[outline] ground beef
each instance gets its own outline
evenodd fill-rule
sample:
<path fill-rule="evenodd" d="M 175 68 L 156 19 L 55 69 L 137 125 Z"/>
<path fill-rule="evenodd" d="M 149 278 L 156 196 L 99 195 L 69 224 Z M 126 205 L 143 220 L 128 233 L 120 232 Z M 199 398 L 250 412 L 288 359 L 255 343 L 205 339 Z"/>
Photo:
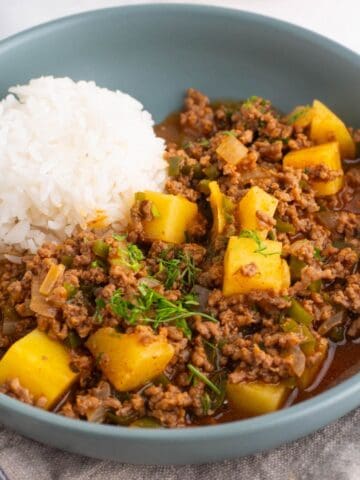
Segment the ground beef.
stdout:
<path fill-rule="evenodd" d="M 360 279 L 358 265 L 360 249 L 360 175 L 357 163 L 346 166 L 343 190 L 337 195 L 318 197 L 312 185 L 314 181 L 331 181 L 339 175 L 323 165 L 304 169 L 283 168 L 282 161 L 287 152 L 312 146 L 308 128 L 293 126 L 264 99 L 254 96 L 242 102 L 224 102 L 213 106 L 206 95 L 189 88 L 182 113 L 172 119 L 172 131 L 178 121 L 176 136 L 168 139 L 165 158 L 174 169 L 166 184 L 166 193 L 179 195 L 197 203 L 199 215 L 187 228 L 185 242 L 177 245 L 145 239 L 143 222 L 154 219 L 153 203 L 138 196 L 130 212 L 129 226 L 125 232 L 77 230 L 61 244 L 47 243 L 34 255 L 24 254 L 20 265 L 3 260 L 0 266 L 0 303 L 1 313 L 0 349 L 2 354 L 15 342 L 36 327 L 70 348 L 70 369 L 79 374 L 78 380 L 56 408 L 60 414 L 89 421 L 131 425 L 134 421 L 148 417 L 166 427 L 182 427 L 200 423 L 210 416 L 216 421 L 231 407 L 220 397 L 214 396 L 214 386 L 224 393 L 225 381 L 233 383 L 258 381 L 268 383 L 286 382 L 290 386 L 320 359 L 319 344 L 360 337 Z M 282 257 L 291 267 L 291 286 L 279 294 L 269 290 L 254 290 L 247 294 L 224 296 L 222 289 L 224 274 L 224 259 L 229 237 L 238 235 L 240 228 L 236 206 L 251 187 L 256 185 L 278 200 L 275 216 L 268 215 L 261 208 L 255 211 L 259 229 L 269 231 L 268 238 L 282 242 Z M 114 327 L 118 332 L 136 334 L 141 344 L 146 345 L 153 341 L 154 333 L 172 345 L 174 354 L 162 374 L 130 392 L 117 392 L 104 374 L 111 361 L 109 354 L 103 351 L 95 359 L 86 346 L 86 340 L 101 327 Z M 51 265 L 61 263 L 67 267 L 46 299 L 41 313 L 35 311 L 31 301 Z M 230 134 L 247 147 L 247 154 L 238 165 L 227 163 L 217 152 L 219 145 Z M 147 288 L 161 297 L 163 309 L 175 309 L 173 319 L 155 322 L 154 311 L 146 311 L 147 300 L 138 294 Z M 14 378 L 2 385 L 0 391 L 30 404 L 45 407 L 46 398 L 36 398 Z M 209 184 L 216 180 L 223 195 L 218 217 L 224 222 L 221 234 L 216 234 L 209 198 Z M 294 300 L 312 319 L 307 329 L 292 327 Z M 250 260 L 239 271 L 249 280 L 260 273 L 259 265 Z M 94 241 L 105 243 L 106 255 L 94 254 Z M 309 348 L 309 331 L 316 348 Z M 293 272 L 296 261 L 301 264 L 300 271 Z M 141 312 L 133 321 L 131 314 L 135 311 Z"/>

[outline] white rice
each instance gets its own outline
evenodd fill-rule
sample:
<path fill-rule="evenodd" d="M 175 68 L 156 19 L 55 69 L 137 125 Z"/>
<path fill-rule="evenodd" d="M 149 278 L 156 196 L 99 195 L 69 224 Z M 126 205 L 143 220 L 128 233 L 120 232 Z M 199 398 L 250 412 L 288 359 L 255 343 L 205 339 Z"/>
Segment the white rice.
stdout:
<path fill-rule="evenodd" d="M 27 85 L 9 88 L 10 93 L 0 104 L 0 252 L 9 251 L 15 249 L 28 249 L 32 252 L 46 240 L 59 240 L 72 233 L 77 224 L 84 227 L 102 211 L 106 214 L 108 223 L 118 222 L 122 225 L 126 224 L 134 193 L 145 189 L 162 190 L 166 176 L 166 163 L 163 159 L 164 141 L 154 135 L 152 117 L 137 100 L 124 93 L 97 87 L 94 82 L 75 82 L 68 78 L 43 77 L 32 81 Z"/>

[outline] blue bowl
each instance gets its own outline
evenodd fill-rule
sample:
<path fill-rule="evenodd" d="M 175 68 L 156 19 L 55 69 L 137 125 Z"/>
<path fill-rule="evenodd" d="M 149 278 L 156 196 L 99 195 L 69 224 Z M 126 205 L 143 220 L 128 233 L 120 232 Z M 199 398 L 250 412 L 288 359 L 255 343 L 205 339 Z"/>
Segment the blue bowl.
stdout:
<path fill-rule="evenodd" d="M 243 98 L 256 94 L 270 99 L 285 112 L 297 104 L 309 103 L 313 98 L 320 98 L 350 124 L 359 124 L 360 90 L 358 86 L 360 70 L 359 56 L 325 38 L 295 26 L 272 19 L 235 10 L 202 6 L 169 4 L 131 6 L 97 11 L 66 18 L 24 32 L 0 43 L 0 96 L 5 95 L 8 87 L 42 75 L 69 76 L 75 79 L 95 80 L 99 85 L 126 91 L 141 100 L 157 121 L 180 106 L 185 89 L 192 86 L 204 91 L 213 98 Z M 69 419 L 28 406 L 0 394 L 0 421 L 20 433 L 49 445 L 90 456 L 141 464 L 169 464 L 200 463 L 249 454 L 274 447 L 312 432 L 343 415 L 360 404 L 360 373 L 310 400 L 278 412 L 252 419 L 220 425 L 174 430 L 146 430 L 93 424 Z"/>

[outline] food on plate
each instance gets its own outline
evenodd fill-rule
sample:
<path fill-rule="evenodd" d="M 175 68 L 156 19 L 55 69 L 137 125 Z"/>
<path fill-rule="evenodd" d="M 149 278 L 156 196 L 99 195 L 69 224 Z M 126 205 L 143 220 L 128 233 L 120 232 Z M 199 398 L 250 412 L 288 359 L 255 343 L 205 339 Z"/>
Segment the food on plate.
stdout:
<path fill-rule="evenodd" d="M 298 106 L 288 115 L 281 114 L 266 100 L 253 96 L 244 101 L 211 103 L 205 95 L 193 89 L 188 90 L 184 109 L 153 129 L 151 117 L 136 100 L 120 92 L 110 92 L 91 83 L 49 78 L 33 80 L 29 85 L 10 89 L 14 94 L 0 104 L 0 161 L 4 171 L 0 183 L 1 220 L 0 307 L 0 391 L 21 401 L 72 418 L 135 428 L 169 428 L 225 422 L 273 412 L 319 393 L 360 364 L 360 274 L 358 268 L 360 245 L 360 172 L 355 150 L 360 132 L 349 128 L 326 106 L 316 99 L 311 106 Z"/>

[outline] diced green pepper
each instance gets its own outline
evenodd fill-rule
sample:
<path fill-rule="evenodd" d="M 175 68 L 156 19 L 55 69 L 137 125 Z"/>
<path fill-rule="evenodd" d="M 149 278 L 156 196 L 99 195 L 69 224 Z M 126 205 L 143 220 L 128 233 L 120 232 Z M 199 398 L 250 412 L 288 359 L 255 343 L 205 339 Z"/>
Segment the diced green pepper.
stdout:
<path fill-rule="evenodd" d="M 219 177 L 220 173 L 218 168 L 216 165 L 212 164 L 210 165 L 204 169 L 204 172 L 207 178 L 208 178 L 211 180 L 213 180 Z"/>
<path fill-rule="evenodd" d="M 180 171 L 181 158 L 175 155 L 174 157 L 170 157 L 168 161 L 169 163 L 168 172 L 169 176 L 175 177 L 180 175 Z"/>
<path fill-rule="evenodd" d="M 308 287 L 309 290 L 314 293 L 318 293 L 321 291 L 322 285 L 322 281 L 323 280 L 319 279 L 311 282 Z"/>
<path fill-rule="evenodd" d="M 199 179 L 203 178 L 203 173 L 202 168 L 200 164 L 201 163 L 197 163 L 192 166 L 193 176 L 195 179 Z"/>
<path fill-rule="evenodd" d="M 160 424 L 155 418 L 151 417 L 144 417 L 134 421 L 129 425 L 130 427 L 145 428 L 161 428 Z"/>
<path fill-rule="evenodd" d="M 73 263 L 73 256 L 67 255 L 62 255 L 60 259 L 61 264 L 62 264 L 67 268 L 71 268 L 71 267 Z"/>
<path fill-rule="evenodd" d="M 316 345 L 316 341 L 314 336 L 310 330 L 306 325 L 297 323 L 294 319 L 290 318 L 281 323 L 281 327 L 284 332 L 292 332 L 300 334 L 305 338 L 300 345 L 302 350 L 305 355 L 310 355 L 314 353 Z"/>
<path fill-rule="evenodd" d="M 311 325 L 313 320 L 313 316 L 306 310 L 303 307 L 298 301 L 293 298 L 291 301 L 291 305 L 287 312 L 289 316 L 297 322 L 304 325 L 309 326 Z"/>
<path fill-rule="evenodd" d="M 344 326 L 338 325 L 332 328 L 329 333 L 329 338 L 334 342 L 340 342 L 344 340 L 345 331 Z"/>
<path fill-rule="evenodd" d="M 77 287 L 70 283 L 66 282 L 64 282 L 63 286 L 65 289 L 67 293 L 67 299 L 69 299 L 73 298 L 76 294 L 78 290 Z"/>
<path fill-rule="evenodd" d="M 70 330 L 68 334 L 67 340 L 67 344 L 68 344 L 70 348 L 74 349 L 81 345 L 81 340 L 79 336 L 74 330 Z"/>
<path fill-rule="evenodd" d="M 189 175 L 191 173 L 192 169 L 192 167 L 188 164 L 184 165 L 181 169 L 181 173 L 184 175 Z"/>
<path fill-rule="evenodd" d="M 305 262 L 292 255 L 291 254 L 290 260 L 290 264 L 289 262 L 291 277 L 292 281 L 296 281 L 301 279 L 301 273 L 302 269 L 306 266 Z"/>
<path fill-rule="evenodd" d="M 99 257 L 103 258 L 107 258 L 107 257 L 109 253 L 109 246 L 107 243 L 100 239 L 98 239 L 94 241 L 92 248 L 93 253 Z"/>
<path fill-rule="evenodd" d="M 199 181 L 197 188 L 198 191 L 206 195 L 209 195 L 210 193 L 209 185 L 210 181 L 209 179 L 203 179 Z"/>
<path fill-rule="evenodd" d="M 288 222 L 283 221 L 280 219 L 276 219 L 276 230 L 280 233 L 286 233 L 295 234 L 296 232 L 294 225 Z"/>

